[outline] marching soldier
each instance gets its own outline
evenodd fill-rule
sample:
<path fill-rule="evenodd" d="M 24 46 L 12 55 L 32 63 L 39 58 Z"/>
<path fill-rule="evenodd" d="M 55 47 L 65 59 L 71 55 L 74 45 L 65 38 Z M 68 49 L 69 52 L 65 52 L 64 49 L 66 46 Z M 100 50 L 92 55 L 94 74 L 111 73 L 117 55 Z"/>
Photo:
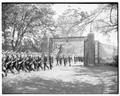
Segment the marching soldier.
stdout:
<path fill-rule="evenodd" d="M 64 57 L 63 56 L 64 65 L 65 67 L 67 63 L 67 59 Z"/>
<path fill-rule="evenodd" d="M 52 57 L 50 55 L 49 58 L 50 69 L 52 69 L 53 65 L 52 67 Z"/>
<path fill-rule="evenodd" d="M 57 55 L 56 59 L 58 67 L 59 65 L 59 57 Z"/>
<path fill-rule="evenodd" d="M 35 71 L 34 66 L 34 61 L 30 55 L 29 60 L 29 73 L 31 71 Z"/>
<path fill-rule="evenodd" d="M 71 59 L 73 59 L 69 56 L 68 58 L 69 66 L 71 66 Z"/>
<path fill-rule="evenodd" d="M 2 62 L 2 77 L 7 76 L 6 67 L 6 63 L 5 62 L 6 58 L 4 53 L 3 55 Z"/>
<path fill-rule="evenodd" d="M 74 61 L 76 65 L 77 60 L 75 56 L 74 55 Z"/>
<path fill-rule="evenodd" d="M 62 65 L 62 56 L 60 59 L 60 65 Z"/>
<path fill-rule="evenodd" d="M 44 64 L 44 70 L 46 70 L 46 66 L 49 70 L 49 68 L 47 64 L 47 57 L 45 55 L 43 60 Z"/>
<path fill-rule="evenodd" d="M 39 68 L 43 69 L 42 64 L 42 59 L 38 56 L 37 62 L 38 64 L 38 70 Z"/>

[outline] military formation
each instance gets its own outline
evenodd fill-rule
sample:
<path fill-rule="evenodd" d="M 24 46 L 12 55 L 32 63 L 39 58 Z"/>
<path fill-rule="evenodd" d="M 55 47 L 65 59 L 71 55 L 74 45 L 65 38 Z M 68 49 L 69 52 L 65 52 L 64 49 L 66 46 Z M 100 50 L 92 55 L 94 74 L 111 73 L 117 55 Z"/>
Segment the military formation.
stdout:
<path fill-rule="evenodd" d="M 77 62 L 83 61 L 83 58 L 82 57 L 78 57 L 78 56 L 73 58 L 70 56 L 66 57 L 68 56 L 56 56 L 58 57 L 50 56 L 49 57 L 46 55 L 37 55 L 22 53 L 23 54 L 19 53 L 13 53 L 9 52 L 9 53 L 7 52 L 5 52 L 1 55 L 3 55 L 2 58 L 2 76 L 5 77 L 7 76 L 9 72 L 13 73 L 14 74 L 20 73 L 21 71 L 28 72 L 34 71 L 45 70 L 50 70 L 55 66 L 71 66 L 71 65 L 74 59 L 75 64 Z"/>

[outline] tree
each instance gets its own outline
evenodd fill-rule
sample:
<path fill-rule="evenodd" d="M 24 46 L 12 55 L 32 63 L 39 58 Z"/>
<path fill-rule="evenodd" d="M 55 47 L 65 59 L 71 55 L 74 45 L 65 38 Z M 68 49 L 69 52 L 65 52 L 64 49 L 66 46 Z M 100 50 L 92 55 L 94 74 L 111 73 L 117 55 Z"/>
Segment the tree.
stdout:
<path fill-rule="evenodd" d="M 54 14 L 54 13 L 51 8 L 51 5 L 47 4 L 4 4 L 3 2 L 2 7 L 2 12 L 3 10 L 2 19 L 2 26 L 3 24 L 2 30 L 6 36 L 7 33 L 6 32 L 7 29 L 12 29 L 10 30 L 11 34 L 11 47 L 13 51 L 17 51 L 20 47 L 22 45 L 24 45 L 24 41 L 27 39 L 31 40 L 30 41 L 34 40 L 36 42 L 37 39 L 40 38 L 41 34 L 46 34 L 46 32 L 51 30 L 51 26 L 52 28 L 54 25 L 54 21 L 52 17 Z M 7 40 L 3 34 L 5 40 L 7 41 Z M 32 43 L 33 45 L 33 42 Z"/>
<path fill-rule="evenodd" d="M 10 32 L 7 30 L 5 30 L 9 28 L 9 26 L 8 17 L 11 11 L 9 11 L 11 7 L 12 9 L 14 5 L 12 4 L 2 4 L 2 35 L 3 39 L 2 37 L 3 42 L 2 40 L 2 46 L 4 50 L 7 50 L 9 46 L 8 46 L 10 42 L 7 41 L 10 41 L 10 38 L 7 37 L 10 37 Z"/>
<path fill-rule="evenodd" d="M 66 10 L 65 11 L 61 16 L 60 15 L 57 22 L 58 28 L 57 26 L 57 31 L 60 31 L 61 34 L 63 34 L 63 36 L 67 36 L 65 37 L 73 35 L 74 32 L 74 35 L 76 31 L 80 29 L 77 27 L 73 27 L 73 25 L 77 25 L 78 24 L 88 17 L 88 13 L 80 10 L 81 9 L 68 9 Z M 82 35 L 82 32 L 81 33 Z"/>
<path fill-rule="evenodd" d="M 117 17 L 117 13 L 118 9 L 117 11 L 118 7 L 117 9 L 117 4 L 108 4 L 103 7 L 103 11 L 99 14 L 98 18 L 95 18 L 97 19 L 92 22 L 96 24 L 94 25 L 96 30 L 99 31 L 100 31 L 105 34 L 115 31 L 113 32 L 117 32 L 118 26 Z M 101 18 L 100 17 L 101 15 L 105 16 Z"/>
<path fill-rule="evenodd" d="M 77 21 L 74 23 L 72 25 L 70 29 L 72 29 L 76 27 L 79 27 L 79 31 L 80 30 L 86 29 L 84 28 L 89 25 L 91 26 L 91 30 L 103 32 L 105 34 L 115 31 L 116 33 L 118 28 L 117 16 L 118 6 L 117 4 L 112 4 L 112 3 L 110 4 L 100 4 L 97 9 L 96 9 L 92 12 L 90 12 L 92 13 L 88 15 L 90 16 L 87 16 L 81 23 L 81 20 Z"/>

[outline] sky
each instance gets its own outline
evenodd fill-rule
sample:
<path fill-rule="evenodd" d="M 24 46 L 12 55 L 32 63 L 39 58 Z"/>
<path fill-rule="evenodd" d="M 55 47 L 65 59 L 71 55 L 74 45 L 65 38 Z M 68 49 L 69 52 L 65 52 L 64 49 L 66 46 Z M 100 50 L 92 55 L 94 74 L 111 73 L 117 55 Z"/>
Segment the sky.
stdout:
<path fill-rule="evenodd" d="M 53 10 L 55 10 L 56 14 L 54 17 L 54 19 L 57 19 L 59 15 L 60 15 L 68 8 L 75 8 L 75 9 L 79 8 L 84 11 L 90 12 L 97 8 L 99 6 L 96 4 L 54 4 L 53 6 Z"/>
<path fill-rule="evenodd" d="M 98 6 L 98 4 L 54 4 L 53 6 L 53 10 L 54 10 L 56 14 L 55 14 L 54 18 L 56 21 L 59 16 L 60 14 L 61 16 L 63 12 L 68 8 L 75 8 L 75 9 L 79 8 L 83 11 L 88 11 L 86 12 L 90 13 L 95 10 Z M 110 36 L 104 35 L 103 34 L 98 32 L 94 32 L 95 38 L 95 40 L 97 40 L 101 42 L 102 43 L 108 44 L 111 45 L 117 46 L 117 33 L 112 32 L 111 34 L 108 35 Z M 90 32 L 86 32 L 87 34 Z"/>

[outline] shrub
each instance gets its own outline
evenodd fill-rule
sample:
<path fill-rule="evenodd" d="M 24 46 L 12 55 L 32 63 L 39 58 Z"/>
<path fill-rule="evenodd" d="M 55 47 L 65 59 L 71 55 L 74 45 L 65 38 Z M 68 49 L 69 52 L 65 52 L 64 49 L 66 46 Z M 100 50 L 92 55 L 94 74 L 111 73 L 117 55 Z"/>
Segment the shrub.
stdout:
<path fill-rule="evenodd" d="M 114 62 L 113 60 L 114 66 L 117 66 L 118 68 L 118 55 L 114 56 L 113 58 Z"/>

